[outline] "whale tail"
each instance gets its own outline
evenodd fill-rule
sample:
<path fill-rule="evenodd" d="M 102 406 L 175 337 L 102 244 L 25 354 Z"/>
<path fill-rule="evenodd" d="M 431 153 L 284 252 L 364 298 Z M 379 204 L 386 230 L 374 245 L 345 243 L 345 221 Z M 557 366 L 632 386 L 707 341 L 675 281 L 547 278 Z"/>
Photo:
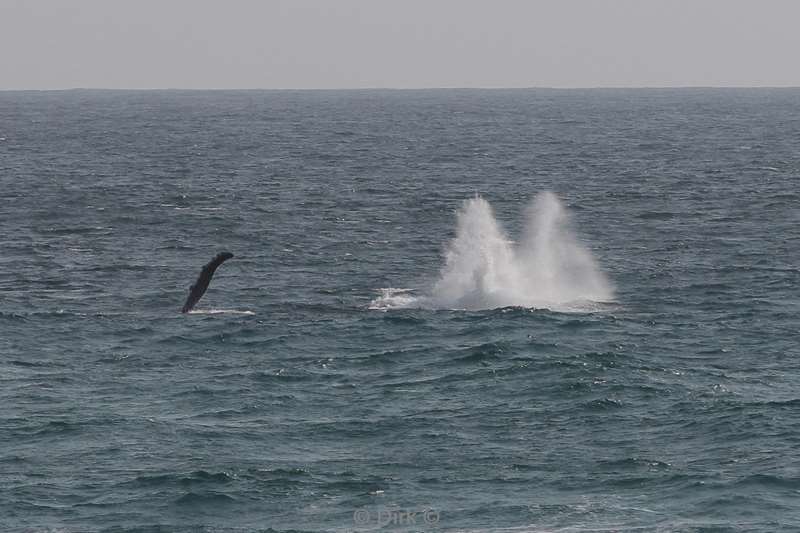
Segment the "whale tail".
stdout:
<path fill-rule="evenodd" d="M 206 291 L 217 268 L 225 261 L 234 257 L 233 253 L 227 252 L 221 252 L 215 256 L 212 260 L 203 267 L 195 283 L 190 287 L 190 291 L 186 301 L 180 313 L 187 313 L 192 310 L 202 297 Z"/>

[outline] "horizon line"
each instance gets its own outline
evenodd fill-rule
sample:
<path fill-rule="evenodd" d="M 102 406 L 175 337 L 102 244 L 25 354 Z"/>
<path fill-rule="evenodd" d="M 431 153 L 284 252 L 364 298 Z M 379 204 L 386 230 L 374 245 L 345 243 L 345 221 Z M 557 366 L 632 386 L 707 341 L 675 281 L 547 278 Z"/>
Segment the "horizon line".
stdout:
<path fill-rule="evenodd" d="M 274 88 L 252 87 L 196 87 L 192 88 L 178 87 L 140 87 L 136 88 L 114 87 L 72 87 L 50 88 L 0 88 L 0 92 L 57 92 L 80 91 L 223 91 L 259 91 L 264 92 L 273 91 L 411 91 L 459 90 L 464 91 L 474 90 L 478 91 L 499 90 L 560 90 L 564 91 L 577 90 L 667 90 L 726 89 L 800 89 L 800 85 L 644 85 L 638 86 L 612 85 L 606 86 L 597 86 L 445 86 L 419 87 L 383 87 L 379 86 L 367 87 L 286 87 Z"/>

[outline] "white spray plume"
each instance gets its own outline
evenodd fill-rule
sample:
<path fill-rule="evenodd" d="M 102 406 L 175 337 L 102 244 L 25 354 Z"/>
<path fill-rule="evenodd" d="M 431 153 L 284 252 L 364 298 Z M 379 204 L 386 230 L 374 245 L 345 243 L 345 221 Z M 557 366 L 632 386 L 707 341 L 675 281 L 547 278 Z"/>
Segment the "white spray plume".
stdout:
<path fill-rule="evenodd" d="M 515 306 L 561 310 L 587 310 L 589 302 L 608 302 L 614 299 L 613 288 L 586 247 L 579 242 L 571 229 L 569 217 L 562 204 L 552 192 L 546 192 L 537 196 L 526 212 L 526 224 L 522 238 L 517 245 L 509 240 L 497 221 L 488 202 L 479 197 L 465 201 L 458 213 L 456 235 L 447 248 L 444 266 L 430 296 L 417 298 L 384 290 L 383 295 L 372 303 L 372 308 L 411 307 L 427 307 L 453 309 L 486 309 Z"/>

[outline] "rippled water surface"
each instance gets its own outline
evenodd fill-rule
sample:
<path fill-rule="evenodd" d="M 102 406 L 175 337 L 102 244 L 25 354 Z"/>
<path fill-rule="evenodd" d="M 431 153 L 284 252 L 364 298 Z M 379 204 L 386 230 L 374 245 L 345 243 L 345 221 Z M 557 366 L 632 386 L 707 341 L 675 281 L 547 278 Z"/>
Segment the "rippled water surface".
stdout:
<path fill-rule="evenodd" d="M 0 531 L 162 531 L 195 532 L 395 530 L 652 531 L 797 531 L 800 527 L 800 327 L 800 90 L 766 90 L 214 92 L 3 92 L 0 104 Z M 504 249 L 523 250 L 529 202 L 550 190 L 571 218 L 570 233 L 612 287 L 606 298 L 532 308 L 488 305 L 517 302 L 514 283 L 503 284 L 506 300 L 488 299 Z M 233 252 L 193 314 L 178 313 L 200 267 L 221 249 Z M 436 295 L 447 266 L 470 256 L 463 297 L 480 290 L 481 299 L 450 299 L 450 305 L 414 305 Z M 453 257 L 464 213 L 485 200 L 496 223 L 475 226 L 467 251 Z M 573 271 L 569 257 L 547 276 Z M 531 272 L 514 260 L 515 277 Z"/>

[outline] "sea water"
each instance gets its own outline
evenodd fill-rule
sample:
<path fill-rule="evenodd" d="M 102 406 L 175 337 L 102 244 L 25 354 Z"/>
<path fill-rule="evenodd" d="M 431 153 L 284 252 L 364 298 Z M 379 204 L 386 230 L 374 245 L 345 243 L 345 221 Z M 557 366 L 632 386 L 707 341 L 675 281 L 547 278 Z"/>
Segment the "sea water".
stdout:
<path fill-rule="evenodd" d="M 0 92 L 0 531 L 194 532 L 416 530 L 491 531 L 796 531 L 800 526 L 800 371 L 798 337 L 800 238 L 800 90 L 536 90 L 143 92 L 139 91 Z M 178 312 L 202 265 L 223 249 L 236 255 L 221 267 L 194 313 Z"/>

